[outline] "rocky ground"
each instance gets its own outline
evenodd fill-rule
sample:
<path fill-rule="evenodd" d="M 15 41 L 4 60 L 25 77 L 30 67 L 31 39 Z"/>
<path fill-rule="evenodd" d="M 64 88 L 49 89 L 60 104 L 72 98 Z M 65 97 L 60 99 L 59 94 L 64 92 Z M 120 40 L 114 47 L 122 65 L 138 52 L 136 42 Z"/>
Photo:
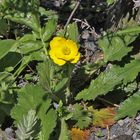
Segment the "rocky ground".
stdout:
<path fill-rule="evenodd" d="M 128 118 L 128 117 L 124 119 L 120 120 L 113 125 L 108 129 L 98 128 L 97 127 L 96 132 L 91 133 L 90 138 L 89 140 L 140 140 L 140 114 L 138 114 L 137 117 L 133 118 Z M 5 131 L 1 131 L 0 129 L 0 140 L 7 140 L 7 139 L 4 138 L 5 134 L 8 138 L 8 140 L 13 140 L 15 140 L 14 137 L 15 136 L 14 131 L 13 129 L 9 127 L 10 128 L 6 128 Z"/>

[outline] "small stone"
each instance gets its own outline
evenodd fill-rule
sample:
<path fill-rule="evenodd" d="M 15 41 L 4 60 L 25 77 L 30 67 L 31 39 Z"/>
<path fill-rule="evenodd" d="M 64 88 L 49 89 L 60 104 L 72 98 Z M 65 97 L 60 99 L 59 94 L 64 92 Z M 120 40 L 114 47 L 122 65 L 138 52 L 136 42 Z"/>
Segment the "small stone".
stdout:
<path fill-rule="evenodd" d="M 115 138 L 111 140 L 133 140 L 133 138 L 131 136 L 127 135 L 121 135 L 119 136 L 118 136 Z"/>
<path fill-rule="evenodd" d="M 140 120 L 140 115 L 139 115 L 134 119 L 139 120 Z"/>
<path fill-rule="evenodd" d="M 89 36 L 89 31 L 88 30 L 84 30 L 81 37 L 84 39 L 88 39 L 90 35 Z"/>
<path fill-rule="evenodd" d="M 124 134 L 128 135 L 132 135 L 133 133 L 134 132 L 130 129 Z"/>
<path fill-rule="evenodd" d="M 8 138 L 10 138 L 14 137 L 14 134 L 12 129 L 11 128 L 7 128 L 6 127 L 5 132 Z"/>
<path fill-rule="evenodd" d="M 131 119 L 127 117 L 127 118 L 124 119 L 124 123 L 128 124 L 131 120 Z"/>
<path fill-rule="evenodd" d="M 132 137 L 133 137 L 134 140 L 136 140 L 137 134 L 138 133 L 134 133 Z"/>
<path fill-rule="evenodd" d="M 60 2 L 58 1 L 54 1 L 54 6 L 56 7 L 60 7 Z"/>
<path fill-rule="evenodd" d="M 124 125 L 124 121 L 123 120 L 119 120 L 118 123 L 121 127 L 122 126 Z"/>

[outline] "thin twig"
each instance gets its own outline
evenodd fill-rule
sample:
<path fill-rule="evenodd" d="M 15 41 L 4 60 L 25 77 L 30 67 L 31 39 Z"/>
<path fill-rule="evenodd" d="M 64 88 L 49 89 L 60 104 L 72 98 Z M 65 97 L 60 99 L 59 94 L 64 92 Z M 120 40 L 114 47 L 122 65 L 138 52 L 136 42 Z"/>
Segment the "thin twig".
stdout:
<path fill-rule="evenodd" d="M 65 31 L 72 18 L 75 12 L 80 4 L 81 0 L 78 0 L 78 1 L 75 6 L 70 15 L 64 27 L 64 29 Z"/>
<path fill-rule="evenodd" d="M 111 102 L 107 100 L 100 97 L 97 97 L 97 99 L 98 99 L 111 105 L 113 105 L 113 106 L 118 108 L 119 106 L 119 105 L 111 103 Z"/>
<path fill-rule="evenodd" d="M 106 128 L 107 128 L 107 140 L 110 140 L 110 132 L 108 124 Z"/>
<path fill-rule="evenodd" d="M 100 38 L 100 34 L 99 36 L 95 31 L 95 28 L 90 26 L 87 20 L 86 19 L 82 20 L 75 18 L 72 19 L 76 22 L 80 22 L 81 24 L 81 28 L 84 29 L 84 28 L 89 30 L 90 32 L 88 33 L 91 33 L 94 37 L 95 38 Z"/>

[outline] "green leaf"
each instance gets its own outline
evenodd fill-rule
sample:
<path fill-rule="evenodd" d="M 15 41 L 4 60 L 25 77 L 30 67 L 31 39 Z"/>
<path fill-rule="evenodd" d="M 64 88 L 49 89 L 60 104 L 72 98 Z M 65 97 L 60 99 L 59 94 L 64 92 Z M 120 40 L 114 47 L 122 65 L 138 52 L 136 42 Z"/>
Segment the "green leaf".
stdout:
<path fill-rule="evenodd" d="M 15 42 L 15 40 L 9 39 L 5 40 L 0 40 L 0 59 L 4 57 L 11 49 L 13 46 Z"/>
<path fill-rule="evenodd" d="M 38 64 L 37 68 L 39 75 L 39 80 L 40 78 L 39 83 L 43 88 L 44 89 L 49 92 L 51 91 L 52 83 L 52 79 L 53 81 L 52 77 L 54 69 L 53 68 L 53 64 L 49 61 L 45 61 L 42 63 Z"/>
<path fill-rule="evenodd" d="M 19 63 L 21 61 L 22 57 L 20 53 L 12 52 L 10 52 L 4 56 L 0 61 L 0 72 L 4 71 L 7 67 L 11 67 L 15 68 Z"/>
<path fill-rule="evenodd" d="M 0 102 L 7 104 L 13 104 L 15 102 L 15 98 L 13 94 L 13 90 L 11 89 L 14 85 L 14 81 L 15 79 L 11 73 L 5 72 L 0 72 Z"/>
<path fill-rule="evenodd" d="M 41 132 L 39 136 L 39 140 L 48 140 L 50 136 L 50 135 L 53 131 L 53 130 L 56 126 L 57 122 L 56 124 L 57 116 L 56 111 L 52 109 L 51 109 L 46 113 L 48 114 L 39 114 L 41 115 L 40 118 L 42 123 L 42 127 Z"/>
<path fill-rule="evenodd" d="M 8 24 L 7 24 L 5 19 L 0 19 L 0 34 L 5 35 L 7 34 L 8 26 Z"/>
<path fill-rule="evenodd" d="M 68 25 L 67 30 L 68 38 L 76 42 L 78 42 L 78 30 L 77 23 L 73 22 L 73 23 Z"/>
<path fill-rule="evenodd" d="M 39 12 L 41 15 L 42 16 L 47 16 L 49 18 L 55 18 L 53 17 L 58 18 L 56 11 L 50 10 L 46 10 L 45 8 L 41 7 L 39 7 Z"/>
<path fill-rule="evenodd" d="M 38 119 L 37 121 L 36 111 L 31 109 L 32 110 L 29 110 L 27 115 L 25 117 L 24 115 L 22 119 L 17 125 L 16 135 L 18 139 L 19 140 L 23 140 L 36 138 L 37 134 L 38 136 L 39 131 L 38 131 L 40 126 L 39 125 L 38 123 L 37 125 Z"/>
<path fill-rule="evenodd" d="M 42 47 L 43 49 L 42 43 L 39 41 L 31 41 L 30 39 L 30 41 L 23 43 L 20 44 L 19 47 L 21 53 L 23 54 L 27 54 L 31 53 L 35 51 L 39 51 Z"/>
<path fill-rule="evenodd" d="M 33 85 L 29 84 L 27 85 L 21 89 L 20 93 L 18 95 L 18 102 L 12 110 L 11 114 L 12 118 L 14 118 L 17 124 L 20 121 L 24 115 L 27 115 L 28 111 L 32 109 L 35 110 L 37 110 L 37 115 L 39 115 L 41 111 L 42 114 L 46 112 L 50 106 L 51 99 L 50 101 L 49 97 L 48 99 L 44 92 L 44 90 L 40 87 L 36 85 Z M 45 96 L 46 96 L 45 98 L 44 96 Z"/>
<path fill-rule="evenodd" d="M 140 111 L 140 92 L 137 92 L 135 93 L 123 102 L 119 109 L 117 113 L 117 115 L 116 119 L 118 119 L 123 118 L 127 116 L 131 117 L 135 116 L 138 111 Z"/>
<path fill-rule="evenodd" d="M 60 92 L 66 88 L 68 80 L 68 78 L 63 78 L 55 87 L 54 92 L 56 92 L 56 95 L 59 91 Z"/>
<path fill-rule="evenodd" d="M 59 140 L 69 140 L 69 134 L 66 122 L 65 123 L 65 118 L 62 118 L 61 121 L 61 131 L 59 136 Z"/>
<path fill-rule="evenodd" d="M 51 20 L 50 18 L 43 29 L 43 33 L 41 34 L 43 34 L 42 38 L 44 42 L 49 40 L 55 31 L 56 29 L 57 23 L 57 19 L 55 18 L 51 18 Z"/>
<path fill-rule="evenodd" d="M 133 91 L 135 91 L 138 87 L 138 85 L 136 81 L 135 81 L 131 83 L 127 83 L 129 84 L 124 87 L 124 91 L 128 93 L 129 91 L 129 93 L 133 93 Z"/>
<path fill-rule="evenodd" d="M 134 26 L 127 28 L 116 32 L 116 35 L 122 35 L 131 34 L 129 33 L 134 34 L 139 34 L 140 32 L 140 26 L 135 26 L 133 27 Z"/>
<path fill-rule="evenodd" d="M 36 41 L 36 39 L 34 35 L 32 34 L 25 34 L 24 36 L 20 38 L 19 43 L 25 43 L 31 41 Z"/>
<path fill-rule="evenodd" d="M 104 60 L 105 62 L 117 60 L 119 61 L 133 49 L 131 47 L 127 47 L 124 41 L 118 36 L 108 37 L 109 36 L 105 36 L 99 40 L 99 44 L 100 48 L 102 48 L 104 55 Z"/>
<path fill-rule="evenodd" d="M 40 32 L 40 27 L 41 29 L 39 22 L 39 20 L 36 14 L 35 16 L 34 14 L 29 12 L 29 13 L 26 14 L 21 12 L 17 12 L 16 14 L 16 11 L 13 15 L 9 15 L 11 14 L 5 16 L 4 18 L 5 18 L 14 22 L 26 25 L 28 27 L 29 27 L 34 31 L 38 33 Z"/>
<path fill-rule="evenodd" d="M 107 0 L 108 5 L 112 4 L 114 1 L 115 0 Z"/>
<path fill-rule="evenodd" d="M 91 124 L 92 120 L 90 117 L 91 117 L 90 111 L 89 113 L 88 111 L 83 109 L 81 106 L 82 105 L 76 104 L 73 106 L 73 112 L 72 110 L 73 115 L 71 119 L 74 120 L 76 120 L 75 127 L 80 127 L 78 128 L 83 129 L 87 127 Z"/>
<path fill-rule="evenodd" d="M 140 70 L 140 61 L 136 60 L 134 60 L 124 66 L 125 67 L 114 66 L 113 65 L 111 69 L 110 67 L 110 70 L 103 72 L 94 80 L 91 81 L 90 86 L 86 89 L 85 89 L 79 93 L 78 94 L 76 97 L 77 100 L 82 99 L 86 100 L 90 100 L 92 99 L 94 100 L 97 96 L 101 95 L 105 95 L 106 94 L 110 91 L 112 91 L 115 87 L 116 86 L 122 83 L 125 84 L 129 83 L 127 82 L 132 82 L 137 76 Z"/>

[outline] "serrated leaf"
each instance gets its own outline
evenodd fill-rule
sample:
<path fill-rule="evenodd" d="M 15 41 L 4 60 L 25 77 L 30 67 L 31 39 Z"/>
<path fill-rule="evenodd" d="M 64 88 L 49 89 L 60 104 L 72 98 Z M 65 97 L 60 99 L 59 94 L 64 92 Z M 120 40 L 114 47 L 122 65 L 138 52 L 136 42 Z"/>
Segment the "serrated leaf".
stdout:
<path fill-rule="evenodd" d="M 33 14 L 29 12 L 26 16 L 25 13 L 15 13 L 12 15 L 7 15 L 3 18 L 5 18 L 14 22 L 26 25 L 26 26 L 31 28 L 32 29 L 36 32 L 38 32 L 36 33 L 40 32 L 40 27 L 39 20 L 36 15 Z"/>
<path fill-rule="evenodd" d="M 124 41 L 118 36 L 108 37 L 109 36 L 104 36 L 104 37 L 100 39 L 98 43 L 99 43 L 100 48 L 102 48 L 104 55 L 104 60 L 105 62 L 117 60 L 119 61 L 126 55 L 128 55 L 126 54 L 132 50 L 132 48 L 131 47 L 127 47 Z"/>
<path fill-rule="evenodd" d="M 16 135 L 18 138 L 18 140 L 31 139 L 35 138 L 38 134 L 38 131 L 40 126 L 36 124 L 38 123 L 37 122 L 36 111 L 31 109 L 32 110 L 29 110 L 27 115 L 22 117 L 24 118 L 19 122 L 17 126 Z"/>
<path fill-rule="evenodd" d="M 117 113 L 116 119 L 118 119 L 123 118 L 127 116 L 132 117 L 136 115 L 136 114 L 140 109 L 140 92 L 137 92 L 135 93 L 123 102 L 119 109 Z"/>
<path fill-rule="evenodd" d="M 11 49 L 15 42 L 15 40 L 9 39 L 5 40 L 0 40 L 0 59 L 4 57 Z"/>
<path fill-rule="evenodd" d="M 75 127 L 79 127 L 81 129 L 85 128 L 89 126 L 91 122 L 91 115 L 88 111 L 83 109 L 79 104 L 75 104 L 73 107 L 73 113 L 72 111 L 73 115 L 71 119 L 74 120 L 78 121 L 75 123 Z"/>
<path fill-rule="evenodd" d="M 77 23 L 73 22 L 73 23 L 68 25 L 67 30 L 68 38 L 76 42 L 78 42 L 78 30 Z"/>
<path fill-rule="evenodd" d="M 52 82 L 52 78 L 51 80 L 53 74 L 54 68 L 53 69 L 53 64 L 49 61 L 45 61 L 42 63 L 38 64 L 37 68 L 39 75 L 39 80 L 40 78 L 39 83 L 43 88 L 44 89 L 49 92 L 51 91 Z"/>
<path fill-rule="evenodd" d="M 49 40 L 55 31 L 56 29 L 57 23 L 57 19 L 55 18 L 51 18 L 51 20 L 50 18 L 43 29 L 43 34 L 42 32 L 43 36 L 42 37 L 44 42 Z"/>
<path fill-rule="evenodd" d="M 69 140 L 69 134 L 68 130 L 67 125 L 64 118 L 62 118 L 61 121 L 61 129 L 59 137 L 59 140 Z"/>
<path fill-rule="evenodd" d="M 85 100 L 89 100 L 93 99 L 94 100 L 97 96 L 101 95 L 105 95 L 106 94 L 110 91 L 112 91 L 115 87 L 116 86 L 122 83 L 125 84 L 129 83 L 127 82 L 132 82 L 137 76 L 140 70 L 140 61 L 136 60 L 134 60 L 124 66 L 125 67 L 114 66 L 113 65 L 111 69 L 110 67 L 110 70 L 103 72 L 94 80 L 91 81 L 90 86 L 86 89 L 85 89 L 79 93 L 78 94 L 76 97 L 77 100 L 81 99 Z"/>
<path fill-rule="evenodd" d="M 116 32 L 116 35 L 121 35 L 128 34 L 132 33 L 130 34 L 139 34 L 140 32 L 140 26 L 136 26 L 132 27 L 133 26 L 130 27 Z"/>
<path fill-rule="evenodd" d="M 18 102 L 14 107 L 12 110 L 11 114 L 12 118 L 14 118 L 17 124 L 20 120 L 21 120 L 23 116 L 27 114 L 30 109 L 36 110 L 38 111 L 37 113 L 39 116 L 40 112 L 43 113 L 45 113 L 48 109 L 50 106 L 51 99 L 50 101 L 50 99 L 46 99 L 46 101 L 44 98 L 45 94 L 43 89 L 40 87 L 36 85 L 37 86 L 30 84 L 27 85 L 21 89 L 20 93 L 18 95 Z"/>
<path fill-rule="evenodd" d="M 57 122 L 56 124 L 57 116 L 56 111 L 54 109 L 50 109 L 47 113 L 48 114 L 40 114 L 40 118 L 42 123 L 42 128 L 41 132 L 39 136 L 39 140 L 48 140 L 50 135 L 53 131 L 53 130 L 56 126 Z"/>

